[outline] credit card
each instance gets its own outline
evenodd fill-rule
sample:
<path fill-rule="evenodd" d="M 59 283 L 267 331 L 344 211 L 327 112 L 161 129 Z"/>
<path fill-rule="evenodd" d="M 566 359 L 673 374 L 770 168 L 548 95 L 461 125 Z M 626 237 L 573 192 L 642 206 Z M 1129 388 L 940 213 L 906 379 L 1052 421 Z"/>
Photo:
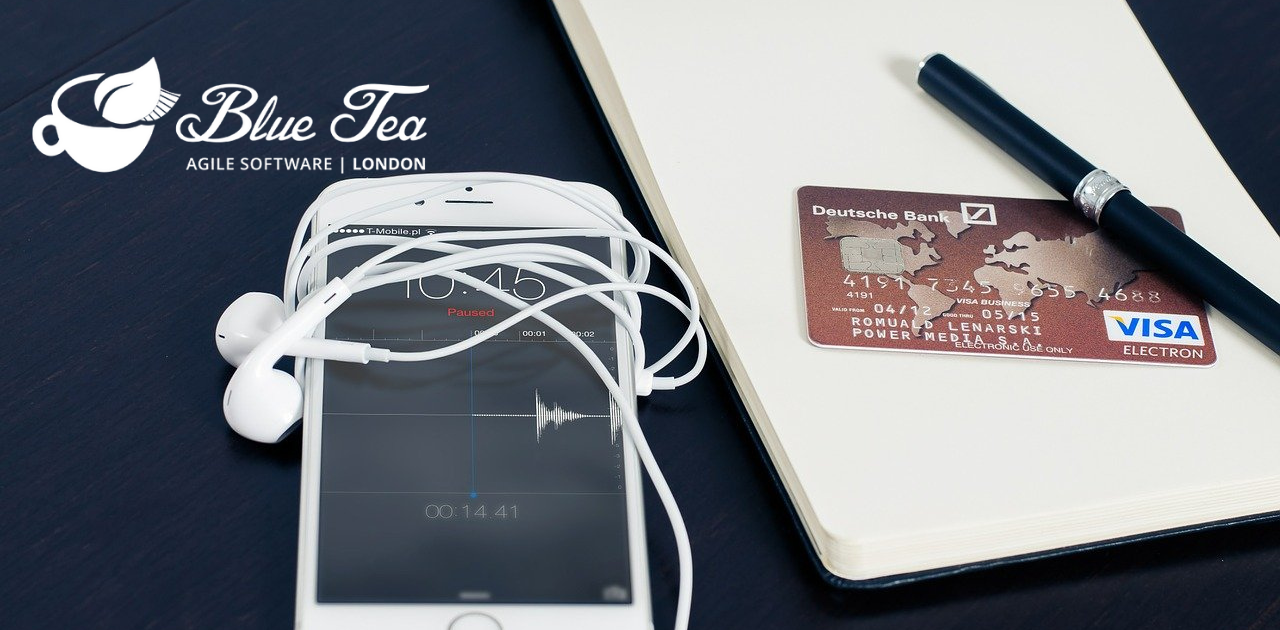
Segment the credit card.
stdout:
<path fill-rule="evenodd" d="M 797 190 L 799 225 L 809 337 L 818 346 L 1055 359 L 1207 366 L 1217 359 L 1203 301 L 1173 284 L 1151 264 L 1119 248 L 1069 202 L 1045 200 L 806 186 Z M 1181 214 L 1167 207 L 1153 209 L 1182 230 Z"/>

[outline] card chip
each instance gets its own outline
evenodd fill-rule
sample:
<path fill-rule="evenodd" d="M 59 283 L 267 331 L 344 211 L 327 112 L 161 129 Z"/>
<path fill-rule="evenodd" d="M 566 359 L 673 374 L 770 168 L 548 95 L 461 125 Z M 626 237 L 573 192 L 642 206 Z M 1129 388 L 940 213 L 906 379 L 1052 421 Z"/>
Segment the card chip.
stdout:
<path fill-rule="evenodd" d="M 840 238 L 840 248 L 843 267 L 849 272 L 897 275 L 904 273 L 905 263 L 902 253 L 903 246 L 894 239 L 854 237 Z"/>

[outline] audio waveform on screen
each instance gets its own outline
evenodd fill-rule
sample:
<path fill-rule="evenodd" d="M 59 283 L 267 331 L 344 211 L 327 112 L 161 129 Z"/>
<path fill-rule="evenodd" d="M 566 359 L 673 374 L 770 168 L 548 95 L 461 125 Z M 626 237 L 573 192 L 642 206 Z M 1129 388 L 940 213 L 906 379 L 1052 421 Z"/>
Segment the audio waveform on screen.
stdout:
<path fill-rule="evenodd" d="M 535 389 L 534 414 L 536 433 L 536 440 L 540 443 L 543 435 L 548 429 L 555 430 L 566 424 L 585 418 L 608 418 L 610 423 L 611 442 L 616 445 L 620 437 L 622 422 L 619 412 L 615 403 L 611 399 L 608 414 L 585 414 L 563 408 L 558 404 L 553 402 L 549 405 L 542 399 L 539 391 Z"/>

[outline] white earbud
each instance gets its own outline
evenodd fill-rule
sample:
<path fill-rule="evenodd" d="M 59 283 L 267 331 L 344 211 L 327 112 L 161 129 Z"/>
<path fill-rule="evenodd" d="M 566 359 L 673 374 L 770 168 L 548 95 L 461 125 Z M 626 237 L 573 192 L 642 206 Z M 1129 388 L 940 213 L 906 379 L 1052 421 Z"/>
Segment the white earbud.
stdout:
<path fill-rule="evenodd" d="M 278 361 L 308 335 L 329 315 L 352 294 L 343 279 L 337 278 L 300 304 L 296 312 L 267 335 L 247 354 L 229 381 L 223 400 L 224 414 L 230 426 L 240 435 L 259 442 L 270 443 L 278 442 L 290 433 L 302 418 L 302 385 L 291 375 L 273 367 Z M 260 317 L 265 309 L 255 309 L 247 306 L 234 315 L 245 315 L 249 321 L 257 321 L 253 315 Z M 236 301 L 259 306 L 265 301 L 250 294 Z"/>
<path fill-rule="evenodd" d="M 239 367 L 254 348 L 282 325 L 286 319 L 285 306 L 278 296 L 254 291 L 237 298 L 224 312 L 217 323 L 215 343 L 221 356 L 232 366 Z M 298 357 L 364 363 L 371 361 L 389 361 L 389 352 L 384 349 L 374 348 L 368 343 L 351 342 L 305 337 L 297 340 L 284 351 L 284 355 Z"/>

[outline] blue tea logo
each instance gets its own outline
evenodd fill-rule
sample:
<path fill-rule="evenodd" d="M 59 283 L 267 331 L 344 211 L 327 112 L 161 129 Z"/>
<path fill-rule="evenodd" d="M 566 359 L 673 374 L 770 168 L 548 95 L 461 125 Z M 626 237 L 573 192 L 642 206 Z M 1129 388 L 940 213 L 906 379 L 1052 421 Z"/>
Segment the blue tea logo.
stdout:
<path fill-rule="evenodd" d="M 1185 315 L 1105 310 L 1103 314 L 1108 336 L 1111 341 L 1120 341 L 1200 346 L 1204 346 L 1204 338 L 1198 317 L 1193 315 Z"/>
<path fill-rule="evenodd" d="M 51 113 L 40 117 L 33 126 L 32 139 L 38 150 L 46 156 L 55 156 L 64 152 L 83 167 L 96 172 L 108 173 L 124 168 L 136 159 L 147 146 L 156 122 L 169 111 L 179 98 L 178 94 L 162 89 L 156 60 L 152 58 L 144 65 L 132 71 L 108 76 L 101 73 L 91 74 L 71 79 L 56 91 L 51 102 Z M 72 120 L 60 110 L 59 100 L 71 87 L 91 83 L 95 85 L 93 103 L 101 120 L 85 121 Z M 49 127 L 55 129 L 57 141 L 49 143 L 44 134 Z"/>

